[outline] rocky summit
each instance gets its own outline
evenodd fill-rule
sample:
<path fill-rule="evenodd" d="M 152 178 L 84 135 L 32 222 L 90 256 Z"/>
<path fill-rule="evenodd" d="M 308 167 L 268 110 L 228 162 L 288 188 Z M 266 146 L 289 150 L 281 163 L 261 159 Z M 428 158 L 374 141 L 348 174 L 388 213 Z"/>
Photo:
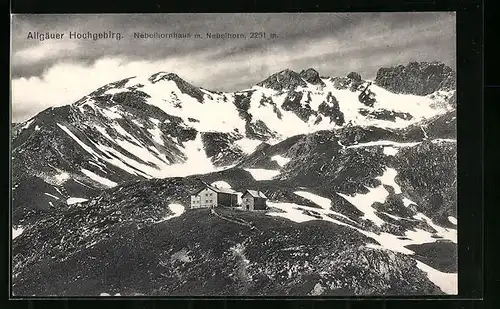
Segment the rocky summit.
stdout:
<path fill-rule="evenodd" d="M 201 296 L 424 295 L 457 293 L 456 124 L 454 72 L 441 63 L 414 63 L 379 70 L 375 81 L 367 80 L 354 71 L 345 76 L 323 77 L 313 68 L 279 71 L 248 89 L 232 92 L 211 91 L 195 85 L 170 72 L 127 78 L 104 85 L 69 105 L 50 108 L 25 121 L 12 126 L 12 289 L 13 296 L 90 296 L 109 295 Z M 191 208 L 191 194 L 209 184 L 237 195 L 236 207 Z M 267 198 L 264 209 L 250 210 L 242 207 L 245 190 L 260 192 Z"/>
<path fill-rule="evenodd" d="M 375 81 L 376 84 L 396 93 L 402 93 L 420 95 L 428 95 L 440 89 L 455 89 L 456 75 L 452 69 L 442 63 L 436 62 L 429 63 L 427 62 L 410 62 L 407 66 L 400 65 L 395 67 L 379 69 Z"/>

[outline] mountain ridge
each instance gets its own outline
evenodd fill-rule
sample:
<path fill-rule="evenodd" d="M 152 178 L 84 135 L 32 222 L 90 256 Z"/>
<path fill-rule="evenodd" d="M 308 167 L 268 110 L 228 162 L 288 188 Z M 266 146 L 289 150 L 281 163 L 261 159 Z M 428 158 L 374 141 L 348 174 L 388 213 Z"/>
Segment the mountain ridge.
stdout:
<path fill-rule="evenodd" d="M 68 173 L 82 184 L 82 192 L 92 192 L 124 180 L 169 176 L 170 165 L 181 164 L 194 155 L 206 166 L 199 171 L 212 171 L 214 167 L 235 164 L 262 142 L 275 143 L 297 134 L 337 128 L 354 124 L 364 126 L 385 124 L 398 127 L 408 125 L 424 118 L 414 118 L 411 114 L 387 110 L 376 105 L 391 103 L 392 95 L 380 89 L 374 89 L 379 96 L 384 95 L 372 108 L 357 100 L 357 94 L 364 82 L 359 74 L 351 72 L 344 81 L 352 86 L 337 86 L 338 79 L 321 78 L 316 70 L 309 68 L 298 73 L 288 69 L 276 73 L 249 91 L 231 94 L 210 91 L 194 86 L 172 72 L 159 72 L 145 78 L 131 77 L 112 82 L 99 88 L 72 104 L 48 109 L 13 128 L 13 151 L 14 187 L 32 176 L 41 177 L 44 182 L 55 183 L 49 179 L 65 178 Z M 21 204 L 39 204 L 30 199 L 23 202 L 25 195 L 14 192 L 14 201 Z M 29 158 L 35 150 L 44 152 L 42 161 L 33 161 Z M 55 187 L 48 194 L 66 199 L 73 197 L 82 198 L 87 196 L 62 196 Z M 415 97 L 410 99 L 423 101 L 433 105 L 436 99 Z M 42 198 L 43 209 L 55 202 Z M 439 107 L 434 112 L 430 106 L 428 112 L 441 113 L 447 110 Z M 271 89 L 261 87 L 266 85 L 269 80 Z M 222 121 L 211 115 L 222 115 Z M 314 83 L 305 82 L 304 77 Z M 277 85 L 278 80 L 279 76 L 283 77 Z M 81 161 L 88 157 L 87 163 Z"/>
<path fill-rule="evenodd" d="M 343 77 L 322 77 L 313 67 L 296 72 L 288 69 L 276 73 L 251 88 L 235 92 L 219 92 L 197 87 L 171 72 L 159 72 L 149 76 L 135 76 L 106 84 L 71 104 L 47 109 L 12 128 L 12 202 L 14 295 L 98 295 L 102 292 L 126 295 L 180 295 L 194 291 L 200 295 L 278 295 L 286 293 L 301 295 L 331 295 L 454 294 L 456 276 L 456 156 L 456 92 L 444 80 L 438 83 L 446 87 L 425 95 L 397 94 L 364 79 L 354 71 Z M 214 212 L 189 210 L 189 193 L 203 182 L 225 182 L 240 193 L 246 189 L 260 190 L 268 196 L 268 211 L 246 212 L 239 209 L 219 209 Z M 202 245 L 198 240 L 201 235 L 211 235 L 222 242 L 218 250 L 213 241 Z M 416 74 L 423 82 L 419 90 L 435 87 L 435 78 L 430 84 L 425 74 Z M 230 222 L 246 220 L 259 230 L 246 230 Z M 318 246 L 308 246 L 313 231 L 320 236 Z M 127 265 L 141 271 L 126 277 L 123 271 Z M 89 267 L 96 256 L 101 256 L 103 264 L 96 268 Z M 183 240 L 176 241 L 171 229 L 177 226 Z M 432 250 L 444 252 L 439 262 Z M 235 230 L 230 236 L 217 226 Z M 133 243 L 141 243 L 137 252 L 131 249 Z M 198 288 L 188 284 L 189 279 L 198 282 Z M 403 273 L 412 273 L 411 284 Z M 280 228 L 274 239 L 273 226 Z M 290 240 L 299 230 L 298 241 Z M 101 277 L 104 268 L 108 279 Z M 195 226 L 205 233 L 197 234 Z M 63 272 L 52 272 L 60 266 Z M 121 260 L 112 252 L 120 252 Z"/>

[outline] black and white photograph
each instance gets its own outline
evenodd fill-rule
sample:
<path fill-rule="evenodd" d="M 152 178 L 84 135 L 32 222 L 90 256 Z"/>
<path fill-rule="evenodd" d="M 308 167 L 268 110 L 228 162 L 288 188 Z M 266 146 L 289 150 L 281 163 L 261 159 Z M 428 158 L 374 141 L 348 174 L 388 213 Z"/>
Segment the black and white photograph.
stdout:
<path fill-rule="evenodd" d="M 398 12 L 342 13 L 26 14 L 11 14 L 11 120 L 10 297 L 203 297 L 267 297 L 434 296 L 458 294 L 457 212 L 456 19 L 455 12 Z"/>

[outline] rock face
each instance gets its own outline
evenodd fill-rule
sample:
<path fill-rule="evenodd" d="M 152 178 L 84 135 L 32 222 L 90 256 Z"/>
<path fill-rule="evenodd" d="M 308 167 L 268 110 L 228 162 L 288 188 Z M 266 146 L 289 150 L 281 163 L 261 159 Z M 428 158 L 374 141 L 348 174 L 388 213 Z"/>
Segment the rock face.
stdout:
<path fill-rule="evenodd" d="M 227 166 L 233 163 L 238 161 L 243 155 L 241 149 L 234 147 L 234 142 L 241 138 L 241 135 L 237 134 L 216 132 L 205 132 L 201 134 L 204 148 L 207 155 L 211 160 L 214 166 Z"/>
<path fill-rule="evenodd" d="M 202 103 L 204 94 L 199 88 L 190 84 L 181 78 L 177 74 L 171 73 L 159 72 L 152 75 L 149 79 L 150 82 L 154 84 L 162 80 L 170 80 L 176 83 L 177 86 L 181 92 L 191 96 L 195 98 Z"/>
<path fill-rule="evenodd" d="M 455 72 L 449 67 L 442 63 L 436 62 L 411 62 L 406 66 L 400 65 L 396 67 L 386 68 L 382 68 L 378 70 L 375 82 L 378 85 L 385 88 L 390 91 L 397 93 L 420 95 L 422 96 L 430 94 L 438 90 L 448 90 L 455 89 Z"/>
<path fill-rule="evenodd" d="M 411 119 L 412 117 L 409 113 L 405 113 L 390 111 L 382 109 L 378 110 L 369 110 L 362 108 L 360 108 L 358 112 L 364 116 L 368 116 L 372 117 L 376 119 L 382 119 L 388 121 L 396 121 L 396 117 L 404 120 Z"/>
<path fill-rule="evenodd" d="M 349 78 L 355 81 L 360 82 L 362 81 L 361 75 L 359 73 L 355 72 L 351 72 L 346 76 Z"/>
<path fill-rule="evenodd" d="M 326 101 L 323 102 L 319 105 L 318 112 L 322 115 L 330 118 L 330 122 L 334 122 L 335 124 L 340 126 L 344 124 L 344 122 L 345 122 L 343 113 L 340 111 L 339 104 L 336 98 L 329 92 L 327 96 Z"/>
<path fill-rule="evenodd" d="M 279 91 L 286 90 L 292 90 L 299 86 L 306 87 L 307 85 L 306 83 L 298 73 L 289 69 L 284 70 L 272 75 L 263 81 L 256 84 L 259 86 Z"/>
<path fill-rule="evenodd" d="M 325 85 L 325 84 L 321 79 L 319 74 L 316 70 L 312 68 L 307 68 L 309 69 L 303 70 L 299 73 L 301 77 L 308 82 L 314 85 L 326 86 Z"/>

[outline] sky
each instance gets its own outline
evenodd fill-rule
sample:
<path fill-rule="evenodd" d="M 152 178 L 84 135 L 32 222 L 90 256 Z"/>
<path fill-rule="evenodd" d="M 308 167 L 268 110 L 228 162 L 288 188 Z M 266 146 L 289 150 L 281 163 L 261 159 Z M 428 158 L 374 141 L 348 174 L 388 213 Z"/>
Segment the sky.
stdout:
<path fill-rule="evenodd" d="M 229 14 L 160 14 L 12 15 L 11 46 L 11 106 L 13 122 L 25 121 L 48 107 L 70 104 L 101 86 L 120 79 L 140 75 L 150 75 L 160 71 L 173 72 L 192 84 L 212 90 L 233 91 L 249 88 L 274 73 L 286 69 L 298 71 L 312 67 L 323 76 L 344 76 L 353 70 L 366 79 L 374 79 L 379 68 L 407 64 L 411 61 L 441 61 L 455 69 L 456 52 L 455 14 L 451 12 L 388 12 L 384 13 L 289 13 Z M 96 33 L 104 32 L 121 33 L 123 39 L 69 39 L 69 32 Z M 149 39 L 133 38 L 135 33 L 191 33 L 191 38 Z M 206 33 L 246 33 L 246 39 L 206 39 Z M 29 33 L 64 33 L 62 39 L 43 40 L 27 38 Z M 267 39 L 249 38 L 249 32 L 266 32 Z M 195 32 L 202 35 L 201 39 L 194 39 Z M 268 38 L 271 33 L 277 34 L 275 38 Z"/>

